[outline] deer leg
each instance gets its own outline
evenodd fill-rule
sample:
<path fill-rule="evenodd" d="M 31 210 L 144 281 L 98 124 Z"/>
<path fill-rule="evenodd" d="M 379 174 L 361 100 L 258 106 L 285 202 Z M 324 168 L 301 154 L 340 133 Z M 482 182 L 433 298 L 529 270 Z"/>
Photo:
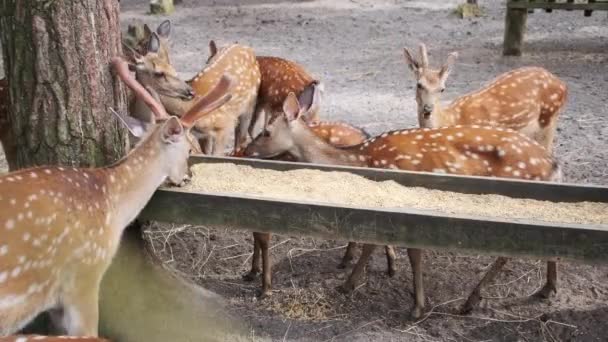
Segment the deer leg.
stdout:
<path fill-rule="evenodd" d="M 338 266 L 338 268 L 342 269 L 347 267 L 348 264 L 353 260 L 354 256 L 354 251 L 356 247 L 357 243 L 355 242 L 349 242 L 346 249 L 345 253 L 342 259 L 342 260 Z"/>
<path fill-rule="evenodd" d="M 348 293 L 354 290 L 356 285 L 359 281 L 364 270 L 376 246 L 371 244 L 364 244 L 361 255 L 357 263 L 353 269 L 351 274 L 347 280 L 338 290 L 344 293 Z"/>
<path fill-rule="evenodd" d="M 387 272 L 389 276 L 389 277 L 393 277 L 396 273 L 396 268 L 395 264 L 396 254 L 393 247 L 389 245 L 385 245 L 385 252 L 387 260 Z"/>
<path fill-rule="evenodd" d="M 205 155 L 209 155 L 212 153 L 213 147 L 213 138 L 211 135 L 207 135 L 203 138 L 199 139 L 199 143 L 201 146 L 202 150 Z"/>
<path fill-rule="evenodd" d="M 260 103 L 256 103 L 255 109 L 254 110 L 251 116 L 250 122 L 249 123 L 248 132 L 252 139 L 255 137 L 254 133 L 255 127 L 260 118 L 263 118 L 262 114 L 263 115 L 265 111 L 264 107 L 265 106 Z"/>
<path fill-rule="evenodd" d="M 213 146 L 213 150 L 211 154 L 211 155 L 216 156 L 221 156 L 225 155 L 225 151 L 228 137 L 227 130 L 224 129 L 216 131 Z"/>
<path fill-rule="evenodd" d="M 252 120 L 253 113 L 244 114 L 239 116 L 237 124 L 235 128 L 234 143 L 234 151 L 238 151 L 242 148 L 246 147 L 248 140 L 249 132 L 249 128 L 251 124 Z"/>
<path fill-rule="evenodd" d="M 557 292 L 557 261 L 547 261 L 547 265 L 546 284 L 538 291 L 534 295 L 534 296 L 545 299 L 550 298 L 552 294 Z"/>
<path fill-rule="evenodd" d="M 260 296 L 262 298 L 272 295 L 271 287 L 272 289 L 272 281 L 271 276 L 272 276 L 270 255 L 269 254 L 269 246 L 271 234 L 267 233 L 259 234 L 260 238 L 260 246 L 262 258 L 263 269 L 262 286 L 262 290 Z"/>
<path fill-rule="evenodd" d="M 63 304 L 63 311 L 62 324 L 68 336 L 91 336 L 96 337 L 98 334 L 98 323 L 99 317 L 98 308 L 99 302 L 98 298 L 99 294 L 99 281 L 96 285 L 90 286 L 86 284 L 78 283 L 79 289 L 74 293 L 67 294 Z"/>
<path fill-rule="evenodd" d="M 252 260 L 252 266 L 250 271 L 243 276 L 243 280 L 248 281 L 253 281 L 261 271 L 260 262 L 260 254 L 261 250 L 260 243 L 260 237 L 258 237 L 264 233 L 258 233 L 254 232 L 253 234 L 254 242 Z"/>
<path fill-rule="evenodd" d="M 500 271 L 502 269 L 509 259 L 504 257 L 498 257 L 479 283 L 477 285 L 474 289 L 469 296 L 467 300 L 463 305 L 461 309 L 461 314 L 467 314 L 471 312 L 478 304 L 481 300 L 481 289 L 488 283 L 493 280 Z"/>
<path fill-rule="evenodd" d="M 412 318 L 417 319 L 421 317 L 424 310 L 425 303 L 423 283 L 422 258 L 422 250 L 414 248 L 408 248 L 407 251 L 409 258 L 413 274 L 414 292 L 415 306 L 411 314 Z"/>

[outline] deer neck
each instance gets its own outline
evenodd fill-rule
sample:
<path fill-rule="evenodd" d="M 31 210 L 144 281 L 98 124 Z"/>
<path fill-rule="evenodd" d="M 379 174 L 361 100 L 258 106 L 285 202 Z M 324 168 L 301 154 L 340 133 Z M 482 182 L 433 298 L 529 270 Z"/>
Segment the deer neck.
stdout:
<path fill-rule="evenodd" d="M 456 125 L 457 120 L 456 113 L 449 107 L 444 107 L 441 101 L 437 100 L 433 107 L 433 111 L 427 121 L 427 124 L 423 127 L 432 128 L 437 128 Z"/>
<path fill-rule="evenodd" d="M 185 100 L 173 97 L 163 95 L 159 95 L 160 102 L 162 103 L 169 115 L 174 115 L 180 117 L 184 115 L 190 107 L 194 104 L 194 100 Z"/>
<path fill-rule="evenodd" d="M 122 231 L 128 224 L 134 220 L 150 199 L 155 191 L 162 183 L 168 175 L 168 170 L 160 144 L 160 126 L 144 139 L 125 157 L 113 165 L 105 169 L 105 187 L 101 189 L 109 199 L 110 210 L 106 214 L 105 222 Z"/>
<path fill-rule="evenodd" d="M 314 134 L 311 129 L 302 122 L 292 129 L 294 145 L 289 151 L 292 154 L 300 161 L 311 163 L 335 165 L 363 166 L 367 165 L 366 158 L 360 148 L 360 145 L 344 148 L 336 148 Z"/>

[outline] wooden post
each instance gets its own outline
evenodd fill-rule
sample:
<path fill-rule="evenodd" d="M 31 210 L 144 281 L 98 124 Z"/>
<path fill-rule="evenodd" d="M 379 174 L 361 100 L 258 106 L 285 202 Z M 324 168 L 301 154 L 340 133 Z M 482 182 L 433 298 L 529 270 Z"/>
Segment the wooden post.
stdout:
<path fill-rule="evenodd" d="M 150 5 L 150 10 L 152 14 L 169 14 L 173 13 L 175 9 L 174 6 L 173 0 L 151 0 Z"/>
<path fill-rule="evenodd" d="M 505 30 L 503 46 L 503 56 L 520 56 L 522 52 L 522 47 L 525 30 L 526 29 L 527 13 L 527 9 L 511 8 L 507 7 L 505 25 Z"/>

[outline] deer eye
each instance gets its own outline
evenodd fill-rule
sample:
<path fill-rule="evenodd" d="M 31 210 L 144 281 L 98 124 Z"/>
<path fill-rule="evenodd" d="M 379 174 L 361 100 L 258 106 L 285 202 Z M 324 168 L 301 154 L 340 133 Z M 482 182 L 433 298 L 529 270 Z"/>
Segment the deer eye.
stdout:
<path fill-rule="evenodd" d="M 442 88 L 440 91 L 442 94 L 445 90 L 445 88 Z"/>
<path fill-rule="evenodd" d="M 423 89 L 423 85 L 421 83 L 417 83 L 417 89 L 422 90 Z"/>
<path fill-rule="evenodd" d="M 162 71 L 154 71 L 154 76 L 157 77 L 165 77 L 165 73 Z"/>
<path fill-rule="evenodd" d="M 265 130 L 261 133 L 262 137 L 270 137 L 270 131 L 266 130 Z"/>

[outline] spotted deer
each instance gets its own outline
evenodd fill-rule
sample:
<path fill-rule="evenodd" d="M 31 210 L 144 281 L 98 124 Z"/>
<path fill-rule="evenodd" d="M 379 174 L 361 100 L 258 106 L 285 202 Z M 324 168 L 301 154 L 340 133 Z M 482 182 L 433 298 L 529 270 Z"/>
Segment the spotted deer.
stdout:
<path fill-rule="evenodd" d="M 109 340 L 101 338 L 96 337 L 74 336 L 55 336 L 33 335 L 12 335 L 14 336 L 0 337 L 0 342 L 110 342 Z"/>
<path fill-rule="evenodd" d="M 440 101 L 440 94 L 445 90 L 448 77 L 457 58 L 457 52 L 450 53 L 445 63 L 439 70 L 430 68 L 425 44 L 420 44 L 419 59 L 414 58 L 408 49 L 404 49 L 406 63 L 413 72 L 417 83 L 416 96 L 419 123 L 421 127 L 436 128 L 444 126 L 465 125 L 475 124 L 513 129 L 535 140 L 552 153 L 554 139 L 559 113 L 566 101 L 567 87 L 565 83 L 545 69 L 538 67 L 522 67 L 500 75 L 487 85 L 473 92 L 459 97 L 444 107 Z"/>
<path fill-rule="evenodd" d="M 127 37 L 123 40 L 126 44 L 128 46 L 140 55 L 146 55 L 148 51 L 148 43 L 153 32 L 146 23 L 143 26 L 143 32 L 141 32 L 141 36 L 139 36 L 137 30 L 138 26 L 134 25 L 129 25 L 127 32 Z M 170 20 L 165 20 L 159 24 L 155 32 L 155 34 L 159 37 L 160 45 L 158 53 L 159 57 L 167 63 L 171 65 L 169 54 L 169 45 L 172 25 Z"/>
<path fill-rule="evenodd" d="M 248 141 L 248 130 L 254 110 L 260 82 L 260 71 L 253 50 L 246 46 L 238 44 L 233 44 L 221 49 L 193 79 L 187 81 L 193 89 L 196 94 L 203 94 L 218 81 L 221 75 L 225 74 L 230 77 L 234 85 L 231 100 L 219 109 L 197 121 L 194 130 L 205 137 L 203 150 L 207 154 L 220 155 L 224 154 L 231 131 L 235 133 L 235 149 L 245 146 Z M 159 94 L 162 102 L 169 113 L 179 116 L 191 106 L 193 100 L 185 101 Z M 160 48 L 160 41 L 148 44 L 148 52 L 144 58 L 159 58 L 156 54 Z M 157 63 L 161 63 L 161 59 L 156 59 Z M 153 34 L 151 39 L 156 40 Z"/>
<path fill-rule="evenodd" d="M 308 127 L 314 135 L 331 145 L 337 147 L 346 147 L 360 144 L 370 136 L 362 129 L 343 123 L 317 122 L 315 123 L 307 123 Z M 254 232 L 254 250 L 252 260 L 252 266 L 249 272 L 244 275 L 243 279 L 247 281 L 252 281 L 256 278 L 258 274 L 262 273 L 262 283 L 261 298 L 265 297 L 271 294 L 272 284 L 272 263 L 270 259 L 269 246 L 271 234 L 267 233 Z M 385 246 L 385 250 L 387 261 L 387 273 L 392 277 L 396 272 L 395 263 L 396 255 L 392 246 Z M 353 259 L 356 246 L 356 242 L 349 242 L 344 256 L 338 267 L 345 268 Z M 285 152 L 266 159 L 288 161 L 298 161 L 298 159 L 288 152 Z M 302 92 L 299 97 L 300 104 L 310 110 L 313 99 Z M 241 149 L 231 155 L 235 157 L 241 157 L 245 156 L 245 150 Z"/>
<path fill-rule="evenodd" d="M 264 158 L 271 157 L 288 151 L 302 161 L 322 164 L 345 165 L 467 175 L 542 180 L 552 180 L 560 178 L 559 165 L 544 148 L 536 142 L 523 135 L 508 129 L 477 126 L 455 126 L 432 129 L 426 128 L 397 130 L 384 133 L 355 146 L 339 149 L 332 146 L 316 136 L 302 119 L 303 109 L 294 94 L 290 94 L 284 105 L 284 114 L 270 121 L 264 134 L 258 135 L 245 151 L 244 155 Z M 411 314 L 417 318 L 421 316 L 425 305 L 422 278 L 422 250 L 410 247 L 408 253 L 413 272 L 415 292 L 415 306 Z M 343 291 L 351 291 L 360 277 L 375 246 L 365 245 L 361 256 L 351 275 L 342 287 Z M 555 289 L 555 279 L 548 274 L 546 287 Z"/>
<path fill-rule="evenodd" d="M 299 96 L 312 97 L 311 109 L 307 111 L 307 117 L 303 118 L 309 122 L 315 122 L 319 120 L 318 112 L 320 108 L 320 104 L 324 89 L 323 83 L 314 77 L 302 66 L 295 62 L 278 57 L 264 56 L 257 56 L 256 59 L 258 63 L 261 77 L 261 81 L 257 99 L 256 106 L 249 130 L 251 137 L 254 136 L 253 130 L 258 120 L 262 119 L 264 127 L 270 118 L 282 114 L 282 106 L 285 99 L 290 92 L 292 92 Z M 210 55 L 210 59 L 216 56 L 218 49 L 216 44 L 212 39 L 209 44 Z"/>
<path fill-rule="evenodd" d="M 0 223 L 0 337 L 15 333 L 39 313 L 49 310 L 53 319 L 67 335 L 98 336 L 98 298 L 101 279 L 116 252 L 123 230 L 141 211 L 159 185 L 166 179 L 178 184 L 185 178 L 190 147 L 185 134 L 199 118 L 215 110 L 229 100 L 230 80 L 224 77 L 181 118 L 167 116 L 161 105 L 155 102 L 149 93 L 130 76 L 125 61 L 116 57 L 113 62 L 119 76 L 136 94 L 152 105 L 157 117 L 169 119 L 150 127 L 136 119 L 119 115 L 119 119 L 128 125 L 131 132 L 142 139 L 127 156 L 110 166 L 102 168 L 69 168 L 49 166 L 25 169 L 0 176 Z"/>

